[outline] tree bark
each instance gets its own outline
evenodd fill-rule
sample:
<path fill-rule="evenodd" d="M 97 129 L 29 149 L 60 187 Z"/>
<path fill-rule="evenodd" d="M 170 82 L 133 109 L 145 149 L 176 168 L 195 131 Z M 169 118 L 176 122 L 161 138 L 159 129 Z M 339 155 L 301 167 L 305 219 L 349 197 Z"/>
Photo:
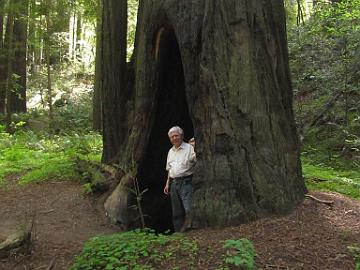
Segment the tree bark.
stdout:
<path fill-rule="evenodd" d="M 288 212 L 303 199 L 306 190 L 301 173 L 298 142 L 292 108 L 292 99 L 285 26 L 285 13 L 282 1 L 226 0 L 222 1 L 202 0 L 183 1 L 171 0 L 149 0 L 141 2 L 135 49 L 134 68 L 128 70 L 128 86 L 121 79 L 124 75 L 123 62 L 118 62 L 118 51 L 123 41 L 119 34 L 120 21 L 115 22 L 113 13 L 117 8 L 109 9 L 116 1 L 106 1 L 104 17 L 103 57 L 104 123 L 104 162 L 116 162 L 123 170 L 125 175 L 119 186 L 128 186 L 130 176 L 138 179 L 141 189 L 149 188 L 144 198 L 145 212 L 149 217 L 148 226 L 159 229 L 165 218 L 170 218 L 169 202 L 161 192 L 166 180 L 165 164 L 167 152 L 171 146 L 167 137 L 167 130 L 174 125 L 180 125 L 185 131 L 186 139 L 195 135 L 198 161 L 194 178 L 194 197 L 193 201 L 195 222 L 198 227 L 233 225 L 270 215 Z M 112 206 L 106 203 L 106 209 L 110 217 L 128 226 L 132 225 L 129 200 L 121 200 L 130 194 L 123 190 L 117 193 L 119 197 Z"/>
<path fill-rule="evenodd" d="M 4 46 L 4 40 L 3 35 L 4 35 L 3 31 L 4 25 L 4 18 L 5 14 L 4 10 L 5 4 L 5 0 L 0 0 L 0 113 L 5 113 L 5 82 L 6 78 L 5 73 L 5 66 L 6 60 Z"/>
<path fill-rule="evenodd" d="M 20 8 L 16 16 L 14 23 L 14 56 L 13 73 L 19 77 L 16 81 L 16 89 L 12 93 L 10 102 L 11 104 L 11 112 L 26 112 L 26 80 L 27 76 L 26 71 L 26 56 L 27 40 L 28 8 L 28 1 L 16 1 Z"/>
<path fill-rule="evenodd" d="M 95 79 L 93 97 L 93 129 L 97 131 L 101 131 L 102 127 L 102 121 L 101 116 L 102 112 L 101 105 L 101 63 L 102 43 L 101 45 L 102 27 L 102 13 L 98 12 L 97 16 L 96 35 L 96 47 L 95 70 Z M 98 0 L 99 10 L 101 10 L 102 6 L 102 1 Z"/>
<path fill-rule="evenodd" d="M 9 132 L 12 130 L 10 130 L 11 118 L 11 102 L 10 102 L 12 94 L 12 87 L 13 89 L 12 80 L 12 76 L 13 72 L 12 68 L 13 64 L 13 58 L 14 54 L 13 45 L 14 45 L 13 40 L 14 17 L 13 13 L 9 12 L 7 16 L 6 30 L 4 44 L 6 56 L 5 75 L 6 73 L 5 86 L 5 101 L 6 107 L 5 105 L 6 117 L 6 125 Z"/>
<path fill-rule="evenodd" d="M 112 0 L 110 1 L 103 1 L 102 40 L 102 65 L 101 69 L 102 79 L 101 86 L 102 84 L 103 122 L 103 136 L 104 144 L 103 161 L 110 162 L 119 151 L 119 147 L 126 139 L 126 118 L 127 120 L 126 109 L 127 94 L 126 87 L 126 47 L 127 19 L 127 1 L 118 1 Z"/>
<path fill-rule="evenodd" d="M 51 47 L 50 43 L 51 29 L 51 21 L 50 14 L 51 0 L 46 0 L 44 1 L 45 9 L 44 8 L 45 15 L 45 25 L 44 46 L 44 51 L 47 70 L 47 102 L 49 109 L 49 121 L 51 128 L 53 124 L 53 100 L 52 102 L 53 94 L 52 86 L 51 73 L 51 53 L 50 51 Z"/>

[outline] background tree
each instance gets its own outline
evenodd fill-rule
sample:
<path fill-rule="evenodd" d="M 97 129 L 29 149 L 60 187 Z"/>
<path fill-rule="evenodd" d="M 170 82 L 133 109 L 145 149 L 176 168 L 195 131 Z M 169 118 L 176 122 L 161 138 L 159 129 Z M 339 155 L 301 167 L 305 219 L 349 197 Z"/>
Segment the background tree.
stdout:
<path fill-rule="evenodd" d="M 5 0 L 1 0 L 0 3 L 0 113 L 4 113 L 5 111 L 5 78 L 6 80 L 5 73 L 5 58 L 4 37 L 4 28 L 5 8 Z"/>
<path fill-rule="evenodd" d="M 195 213 L 200 226 L 230 225 L 276 213 L 284 213 L 301 201 L 306 190 L 302 179 L 298 145 L 292 110 L 292 100 L 286 41 L 284 8 L 282 2 L 276 1 L 255 2 L 251 1 L 163 1 L 140 1 L 140 5 L 133 73 L 128 69 L 128 84 L 124 83 L 124 55 L 120 54 L 123 43 L 119 33 L 123 33 L 125 26 L 120 16 L 112 15 L 121 10 L 116 1 L 104 2 L 103 49 L 103 70 L 104 148 L 103 161 L 118 164 L 126 175 L 122 178 L 118 187 L 104 205 L 112 218 L 130 226 L 133 221 L 128 208 L 132 203 L 124 186 L 131 186 L 131 178 L 136 176 L 142 188 L 150 188 L 144 200 L 152 227 L 160 226 L 155 219 L 166 216 L 170 219 L 169 202 L 160 195 L 166 178 L 165 165 L 166 155 L 170 146 L 166 131 L 175 124 L 184 127 L 187 138 L 195 135 L 197 142 L 196 150 L 198 157 L 194 198 Z"/>
<path fill-rule="evenodd" d="M 96 47 L 95 70 L 95 78 L 94 82 L 93 101 L 92 103 L 93 107 L 93 129 L 100 131 L 102 128 L 102 124 L 101 93 L 101 87 L 102 89 L 101 82 L 102 82 L 101 75 L 101 67 L 102 45 L 101 40 L 102 34 L 102 0 L 97 1 L 98 8 L 96 24 Z"/>
<path fill-rule="evenodd" d="M 118 153 L 120 145 L 126 140 L 127 129 L 126 122 L 126 102 L 128 94 L 126 90 L 127 83 L 126 80 L 126 51 L 127 45 L 126 41 L 127 31 L 127 1 L 103 1 L 103 7 L 102 42 L 101 46 L 102 52 L 102 63 L 101 72 L 102 84 L 103 120 L 103 133 L 104 147 L 103 158 L 108 161 Z"/>
<path fill-rule="evenodd" d="M 11 120 L 11 103 L 10 101 L 12 96 L 13 82 L 13 66 L 14 44 L 13 39 L 14 15 L 14 11 L 10 9 L 8 13 L 7 12 L 7 17 L 5 37 L 4 43 L 6 59 L 5 66 L 5 101 L 6 107 L 5 105 L 6 117 L 6 124 L 8 129 L 10 128 Z"/>
<path fill-rule="evenodd" d="M 28 14 L 29 3 L 27 0 L 23 1 L 18 0 L 13 2 L 18 6 L 15 19 L 13 28 L 14 44 L 14 56 L 13 73 L 16 77 L 16 88 L 12 92 L 10 103 L 11 103 L 11 112 L 26 112 L 26 101 L 27 79 L 27 70 L 26 72 L 27 64 L 26 58 L 27 42 Z"/>

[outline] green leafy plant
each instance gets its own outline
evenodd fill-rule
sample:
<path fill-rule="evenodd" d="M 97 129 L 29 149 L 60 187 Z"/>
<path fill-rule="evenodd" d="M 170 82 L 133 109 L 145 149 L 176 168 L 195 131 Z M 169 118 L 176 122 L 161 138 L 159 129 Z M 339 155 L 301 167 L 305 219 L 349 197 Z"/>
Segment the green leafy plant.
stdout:
<path fill-rule="evenodd" d="M 224 262 L 229 265 L 233 265 L 239 267 L 241 267 L 248 270 L 254 269 L 254 262 L 255 252 L 253 244 L 250 240 L 243 238 L 242 239 L 234 240 L 230 239 L 225 241 L 225 243 L 223 247 L 227 250 L 224 258 Z"/>
<path fill-rule="evenodd" d="M 170 235 L 156 234 L 148 229 L 145 230 L 137 230 L 105 236 L 99 236 L 95 237 L 85 244 L 83 250 L 80 255 L 76 257 L 74 265 L 69 270 L 88 270 L 105 269 L 109 270 L 116 269 L 177 269 L 171 267 L 176 267 L 175 262 L 180 258 L 186 261 L 184 267 L 189 270 L 194 264 L 194 257 L 188 256 L 189 254 L 197 251 L 197 246 L 195 242 L 185 238 L 178 234 Z"/>

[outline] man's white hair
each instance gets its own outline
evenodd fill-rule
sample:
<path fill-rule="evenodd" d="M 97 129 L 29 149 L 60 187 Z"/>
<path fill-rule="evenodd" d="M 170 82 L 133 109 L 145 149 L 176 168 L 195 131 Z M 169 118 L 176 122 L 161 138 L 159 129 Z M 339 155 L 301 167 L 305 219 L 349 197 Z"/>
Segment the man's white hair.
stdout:
<path fill-rule="evenodd" d="M 179 126 L 175 126 L 169 129 L 171 130 L 168 131 L 168 135 L 169 137 L 171 133 L 177 133 L 182 136 L 184 135 L 184 131 Z"/>

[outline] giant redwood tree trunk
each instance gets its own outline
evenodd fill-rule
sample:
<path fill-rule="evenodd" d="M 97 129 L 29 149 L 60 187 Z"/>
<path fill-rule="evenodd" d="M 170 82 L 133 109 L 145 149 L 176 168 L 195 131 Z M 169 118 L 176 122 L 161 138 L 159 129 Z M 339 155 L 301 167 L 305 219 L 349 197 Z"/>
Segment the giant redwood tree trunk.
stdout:
<path fill-rule="evenodd" d="M 128 209 L 133 203 L 129 190 L 123 187 L 131 187 L 131 179 L 136 178 L 142 189 L 149 188 L 142 200 L 148 218 L 147 225 L 160 230 L 171 228 L 170 202 L 162 192 L 166 177 L 165 166 L 167 151 L 171 146 L 167 137 L 167 130 L 175 124 L 184 128 L 186 138 L 195 136 L 198 162 L 194 179 L 194 203 L 195 225 L 202 227 L 232 225 L 270 215 L 288 212 L 301 201 L 306 191 L 301 172 L 298 144 L 292 108 L 292 97 L 289 73 L 283 2 L 276 0 L 259 1 L 255 0 L 193 0 L 189 1 L 167 0 L 148 0 L 142 2 L 138 21 L 135 54 L 132 69 L 128 70 L 128 84 L 114 82 L 123 76 L 121 66 L 116 66 L 117 53 L 109 56 L 119 44 L 119 39 L 107 39 L 108 44 L 103 46 L 103 67 L 106 75 L 106 69 L 112 69 L 111 74 L 104 77 L 104 87 L 119 94 L 112 99 L 112 104 L 104 103 L 104 107 L 117 118 L 104 121 L 104 130 L 119 140 L 111 141 L 105 133 L 104 146 L 104 162 L 117 163 L 124 173 L 119 185 L 104 205 L 112 219 L 130 226 L 134 224 L 137 215 Z M 120 25 L 108 25 L 110 33 Z M 122 106 L 123 110 L 117 110 L 116 106 Z M 103 1 L 111 4 L 118 1 Z"/>

